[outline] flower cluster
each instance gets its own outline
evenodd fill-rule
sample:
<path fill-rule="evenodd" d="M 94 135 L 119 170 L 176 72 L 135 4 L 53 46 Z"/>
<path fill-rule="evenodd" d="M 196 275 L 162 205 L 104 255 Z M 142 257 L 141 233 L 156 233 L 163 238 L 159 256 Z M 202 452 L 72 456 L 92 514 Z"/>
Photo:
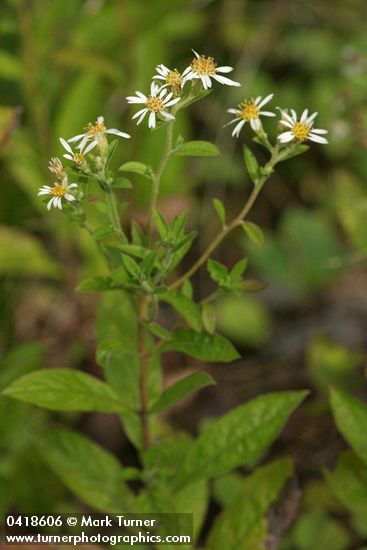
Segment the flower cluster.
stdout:
<path fill-rule="evenodd" d="M 147 116 L 149 128 L 154 129 L 159 121 L 165 122 L 174 120 L 176 111 L 201 96 L 200 89 L 209 90 L 213 84 L 213 80 L 225 85 L 237 87 L 241 84 L 223 75 L 231 72 L 233 68 L 229 66 L 218 66 L 214 58 L 202 55 L 193 50 L 194 57 L 189 66 L 180 72 L 176 69 L 171 69 L 162 64 L 157 65 L 156 72 L 153 76 L 148 95 L 136 90 L 135 95 L 126 97 L 128 103 L 143 106 L 131 118 L 137 120 L 138 126 Z M 112 135 L 122 138 L 130 138 L 130 135 L 115 128 L 106 128 L 104 116 L 99 116 L 95 122 L 88 123 L 83 132 L 68 139 L 58 138 L 65 151 L 63 157 L 73 163 L 74 169 L 83 175 L 90 176 L 97 175 L 98 182 L 107 177 L 106 170 L 109 147 L 107 136 Z M 309 114 L 306 108 L 299 118 L 294 110 L 283 109 L 279 108 L 281 116 L 277 126 L 279 130 L 277 140 L 280 144 L 301 143 L 309 140 L 324 144 L 329 142 L 325 136 L 327 130 L 314 128 L 314 122 L 318 113 Z M 238 138 L 243 127 L 248 123 L 262 141 L 270 146 L 267 136 L 263 129 L 261 117 L 275 117 L 276 113 L 263 109 L 273 98 L 272 92 L 265 97 L 247 98 L 236 107 L 227 110 L 235 117 L 227 124 L 235 124 L 231 135 Z M 56 179 L 53 186 L 44 185 L 39 190 L 38 195 L 52 195 L 46 206 L 50 210 L 52 206 L 62 210 L 63 199 L 71 203 L 76 200 L 75 192 L 78 186 L 75 182 L 69 185 L 68 176 L 60 159 L 54 156 L 49 162 L 49 169 Z"/>
<path fill-rule="evenodd" d="M 148 123 L 149 128 L 156 128 L 157 116 L 163 120 L 172 120 L 175 118 L 174 113 L 167 110 L 179 103 L 186 90 L 185 85 L 189 82 L 193 82 L 200 81 L 204 89 L 206 90 L 212 87 L 212 78 L 222 84 L 232 86 L 240 86 L 240 83 L 234 81 L 226 77 L 221 73 L 230 73 L 233 69 L 231 66 L 223 66 L 219 67 L 213 58 L 201 55 L 194 51 L 195 56 L 190 65 L 181 73 L 176 69 L 170 69 L 161 63 L 156 68 L 156 73 L 153 77 L 149 95 L 146 95 L 139 91 L 136 91 L 134 96 L 127 96 L 127 102 L 133 104 L 141 104 L 145 107 L 138 111 L 132 118 L 138 118 L 137 123 L 139 125 L 149 112 Z"/>
<path fill-rule="evenodd" d="M 314 121 L 318 113 L 309 114 L 308 109 L 304 110 L 299 120 L 295 111 L 291 108 L 289 116 L 287 109 L 280 109 L 281 114 L 281 118 L 279 122 L 280 127 L 284 126 L 288 130 L 280 132 L 277 138 L 282 144 L 290 142 L 296 142 L 301 143 L 308 140 L 324 144 L 328 143 L 327 139 L 320 134 L 328 134 L 328 131 L 323 129 L 317 129 L 313 127 Z M 226 111 L 236 116 L 228 124 L 236 123 L 231 136 L 239 137 L 240 132 L 244 125 L 248 122 L 253 130 L 258 133 L 262 131 L 262 124 L 259 116 L 275 117 L 277 115 L 270 111 L 263 111 L 262 107 L 272 100 L 274 94 L 269 94 L 263 100 L 260 95 L 255 99 L 247 99 L 240 103 L 237 108 L 231 108 Z"/>
<path fill-rule="evenodd" d="M 100 115 L 94 123 L 89 123 L 85 128 L 85 132 L 66 140 L 60 136 L 59 140 L 66 152 L 63 157 L 73 162 L 75 167 L 87 173 L 88 171 L 88 165 L 86 155 L 96 148 L 102 151 L 106 146 L 106 135 L 110 134 L 125 138 L 130 138 L 130 135 L 114 128 L 108 130 L 104 123 L 104 117 Z M 45 185 L 39 188 L 38 196 L 53 195 L 47 204 L 49 211 L 53 205 L 56 208 L 62 209 L 62 199 L 71 202 L 75 201 L 75 197 L 73 193 L 78 186 L 76 183 L 69 184 L 67 174 L 60 159 L 56 157 L 52 157 L 49 164 L 49 169 L 57 180 L 52 186 Z M 70 143 L 77 143 L 75 150 L 71 147 Z"/>

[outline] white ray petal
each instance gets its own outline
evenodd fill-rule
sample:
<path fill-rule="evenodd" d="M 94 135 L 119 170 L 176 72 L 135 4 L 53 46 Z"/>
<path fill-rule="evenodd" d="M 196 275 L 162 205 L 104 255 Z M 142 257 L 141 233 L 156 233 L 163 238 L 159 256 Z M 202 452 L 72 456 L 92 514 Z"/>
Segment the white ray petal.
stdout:
<path fill-rule="evenodd" d="M 317 134 L 327 134 L 328 132 L 328 130 L 322 129 L 316 129 L 312 128 L 312 133 Z"/>
<path fill-rule="evenodd" d="M 134 119 L 138 117 L 143 113 L 147 112 L 148 109 L 146 108 L 144 108 L 140 110 L 132 116 L 132 119 Z"/>
<path fill-rule="evenodd" d="M 140 117 L 137 122 L 137 125 L 139 125 L 145 117 L 148 112 L 148 109 L 143 109 L 142 113 Z"/>
<path fill-rule="evenodd" d="M 310 133 L 308 139 L 315 142 L 322 144 L 327 144 L 328 142 L 329 141 L 325 138 L 320 136 L 313 133 Z"/>
<path fill-rule="evenodd" d="M 242 128 L 246 122 L 245 120 L 241 120 L 234 128 L 232 132 L 232 136 L 235 137 L 233 136 L 239 137 L 239 134 Z"/>
<path fill-rule="evenodd" d="M 174 98 L 174 99 L 166 103 L 164 103 L 165 108 L 166 107 L 169 107 L 179 102 L 181 98 L 179 96 L 178 98 Z"/>
<path fill-rule="evenodd" d="M 226 85 L 239 87 L 241 84 L 226 77 L 219 75 L 215 74 L 214 76 L 213 74 L 213 78 L 219 82 Z"/>
<path fill-rule="evenodd" d="M 155 128 L 156 122 L 156 117 L 155 112 L 151 112 L 149 116 L 148 125 L 149 128 Z"/>
<path fill-rule="evenodd" d="M 305 109 L 302 114 L 300 120 L 300 122 L 305 122 L 308 116 L 308 109 Z"/>
<path fill-rule="evenodd" d="M 261 126 L 261 122 L 259 118 L 255 118 L 250 121 L 251 128 L 255 131 L 258 132 L 260 130 Z"/>
<path fill-rule="evenodd" d="M 282 133 L 278 136 L 279 141 L 282 143 L 286 143 L 292 141 L 294 138 L 293 132 L 287 131 Z"/>
<path fill-rule="evenodd" d="M 112 128 L 107 130 L 106 133 L 116 135 L 120 137 L 126 138 L 130 138 L 131 136 L 128 134 L 120 131 L 120 130 Z"/>
<path fill-rule="evenodd" d="M 227 66 L 216 67 L 216 72 L 223 73 L 228 73 L 232 71 L 233 71 L 233 67 Z"/>
<path fill-rule="evenodd" d="M 268 95 L 263 99 L 262 99 L 258 106 L 260 108 L 262 107 L 267 103 L 274 97 L 274 94 L 272 93 Z"/>
<path fill-rule="evenodd" d="M 307 119 L 306 122 L 309 126 L 311 124 L 318 114 L 318 112 L 316 112 L 312 113 Z"/>
<path fill-rule="evenodd" d="M 166 117 L 167 119 L 174 120 L 175 118 L 175 116 L 165 111 L 162 111 L 161 114 L 162 115 Z"/>
<path fill-rule="evenodd" d="M 67 140 L 70 143 L 72 143 L 82 139 L 86 135 L 85 133 L 83 134 L 77 135 Z"/>

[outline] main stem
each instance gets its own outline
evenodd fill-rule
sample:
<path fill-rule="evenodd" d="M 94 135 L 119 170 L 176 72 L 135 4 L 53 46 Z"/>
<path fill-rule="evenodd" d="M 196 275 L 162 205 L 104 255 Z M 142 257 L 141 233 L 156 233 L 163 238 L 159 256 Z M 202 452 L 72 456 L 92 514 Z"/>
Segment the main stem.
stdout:
<path fill-rule="evenodd" d="M 140 379 L 139 383 L 141 402 L 140 412 L 144 449 L 148 449 L 151 444 L 151 438 L 149 424 L 149 415 L 148 386 L 148 368 L 149 354 L 147 354 L 145 347 L 145 331 L 142 322 L 145 316 L 145 310 L 147 297 L 145 296 L 140 300 L 139 311 L 138 340 L 140 363 Z"/>
<path fill-rule="evenodd" d="M 159 192 L 159 188 L 162 174 L 171 155 L 172 151 L 173 129 L 173 125 L 174 121 L 170 121 L 166 127 L 166 141 L 164 151 L 156 171 L 153 178 L 150 201 L 149 210 L 149 216 L 147 228 L 148 243 L 149 247 L 151 245 L 153 228 L 154 210 L 156 207 Z"/>
<path fill-rule="evenodd" d="M 142 322 L 145 317 L 145 310 L 147 299 L 146 295 L 140 300 L 139 311 L 139 328 L 138 339 L 140 363 L 140 379 L 139 383 L 140 389 L 140 412 L 143 440 L 144 448 L 147 449 L 151 446 L 151 437 L 149 423 L 149 405 L 148 382 L 148 364 L 150 355 L 145 348 L 145 330 Z M 152 242 L 154 214 L 159 193 L 159 187 L 162 174 L 169 159 L 172 152 L 173 128 L 173 121 L 167 124 L 166 131 L 166 141 L 163 153 L 153 179 L 152 186 L 149 209 L 149 215 L 147 229 L 148 246 L 151 246 Z"/>
<path fill-rule="evenodd" d="M 107 199 L 106 202 L 108 210 L 108 213 L 111 223 L 120 236 L 123 241 L 124 241 L 125 245 L 128 241 L 125 234 L 122 229 L 119 215 L 115 196 L 113 190 L 109 187 L 106 192 Z"/>
<path fill-rule="evenodd" d="M 268 179 L 270 175 L 263 175 L 257 182 L 244 206 L 240 212 L 228 225 L 224 225 L 220 231 L 211 242 L 208 247 L 193 265 L 182 276 L 169 286 L 170 289 L 174 289 L 181 285 L 184 281 L 192 276 L 207 260 L 215 250 L 232 230 L 241 225 L 251 209 L 264 185 Z M 265 167 L 268 171 L 268 174 L 270 174 L 275 164 L 283 159 L 278 154 L 278 150 L 276 147 L 271 157 Z"/>

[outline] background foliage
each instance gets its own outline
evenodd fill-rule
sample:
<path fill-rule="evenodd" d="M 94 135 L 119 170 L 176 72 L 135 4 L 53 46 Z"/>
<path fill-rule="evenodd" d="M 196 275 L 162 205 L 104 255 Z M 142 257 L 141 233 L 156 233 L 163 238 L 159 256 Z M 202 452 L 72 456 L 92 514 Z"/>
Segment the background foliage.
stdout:
<path fill-rule="evenodd" d="M 98 299 L 73 291 L 81 279 L 106 272 L 91 238 L 56 213 L 49 214 L 36 196 L 37 188 L 48 182 L 47 164 L 50 154 L 61 153 L 58 137 L 76 135 L 85 124 L 103 113 L 108 123 L 130 133 L 134 138 L 120 146 L 113 162 L 118 166 L 130 158 L 154 163 L 163 145 L 163 133 L 136 127 L 124 97 L 146 87 L 157 63 L 185 67 L 191 47 L 235 67 L 234 78 L 244 83 L 241 89 L 220 88 L 179 118 L 177 124 L 185 139 L 214 139 L 223 156 L 200 161 L 174 157 L 164 176 L 159 207 L 169 219 L 187 207 L 190 212 L 189 224 L 202 230 L 186 262 L 189 266 L 215 233 L 217 221 L 211 198 L 220 197 L 234 215 L 251 185 L 244 172 L 241 147 L 223 125 L 229 120 L 225 111 L 246 97 L 274 92 L 276 105 L 320 111 L 320 127 L 329 129 L 330 146 L 318 147 L 278 168 L 250 218 L 265 229 L 265 244 L 261 248 L 248 241 L 243 233 L 234 233 L 216 259 L 231 267 L 244 251 L 249 255 L 249 272 L 269 286 L 259 294 L 247 294 L 240 299 L 224 298 L 215 306 L 219 327 L 236 345 L 244 358 L 231 366 L 206 366 L 218 384 L 174 409 L 165 422 L 195 433 L 203 423 L 263 392 L 311 387 L 312 396 L 294 417 L 268 457 L 273 459 L 290 454 L 295 456 L 297 481 L 288 488 L 288 502 L 296 502 L 301 487 L 299 511 L 272 508 L 267 519 L 276 542 L 278 525 L 296 519 L 282 543 L 282 548 L 311 549 L 322 534 L 321 548 L 361 548 L 366 538 L 366 453 L 364 409 L 348 395 L 366 396 L 363 366 L 367 326 L 366 135 L 367 64 L 365 38 L 366 14 L 363 0 L 331 2 L 220 0 L 149 0 L 4 0 L 0 6 L 0 186 L 1 390 L 21 375 L 43 367 L 74 367 L 97 376 L 101 373 L 94 360 L 95 340 L 93 325 Z M 79 503 L 39 457 L 40 445 L 34 445 L 45 423 L 68 425 L 89 435 L 133 467 L 137 457 L 112 416 L 102 414 L 47 413 L 3 397 L 0 402 L 0 510 L 40 511 L 81 509 Z M 241 497 L 237 473 L 216 480 L 207 521 L 212 524 L 222 503 L 233 506 L 241 518 L 252 505 Z M 136 175 L 135 190 L 121 193 L 121 200 L 129 200 L 124 215 L 127 223 L 132 216 L 144 224 L 150 182 Z M 194 366 L 173 355 L 165 363 L 166 382 L 174 382 Z M 194 282 L 197 297 L 206 295 L 212 284 L 204 268 Z M 338 428 L 354 451 L 348 449 L 337 431 L 328 402 L 328 386 L 334 386 L 332 404 Z M 288 463 L 274 462 L 280 485 L 290 475 Z M 260 484 L 270 473 L 258 469 L 258 480 L 247 482 Z M 258 503 L 256 510 L 267 510 L 270 503 Z M 226 522 L 225 515 L 214 521 Z"/>

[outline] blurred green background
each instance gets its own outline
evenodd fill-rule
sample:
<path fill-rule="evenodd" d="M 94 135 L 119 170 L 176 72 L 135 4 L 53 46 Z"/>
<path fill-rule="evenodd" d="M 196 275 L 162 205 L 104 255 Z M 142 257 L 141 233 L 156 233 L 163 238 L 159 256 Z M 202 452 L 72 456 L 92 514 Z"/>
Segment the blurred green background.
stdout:
<path fill-rule="evenodd" d="M 251 96 L 276 94 L 271 105 L 319 112 L 316 127 L 329 129 L 329 146 L 312 146 L 308 152 L 281 165 L 266 187 L 250 218 L 266 230 L 266 242 L 262 248 L 250 245 L 243 234 L 236 233 L 215 257 L 230 266 L 244 254 L 249 256 L 251 274 L 269 285 L 265 291 L 238 299 L 223 299 L 217 306 L 218 324 L 242 352 L 243 360 L 233 367 L 209 367 L 219 385 L 173 413 L 172 421 L 194 431 L 200 422 L 264 391 L 313 386 L 313 403 L 292 422 L 272 454 L 288 452 L 294 455 L 304 491 L 300 518 L 284 543 L 284 548 L 314 549 L 315 536 L 325 536 L 319 548 L 356 549 L 366 535 L 365 515 L 351 516 L 323 478 L 321 468 L 332 467 L 343 444 L 332 423 L 324 395 L 329 383 L 365 394 L 363 365 L 367 338 L 367 104 L 366 5 L 364 0 L 216 0 L 2 0 L 0 7 L 0 347 L 0 389 L 22 373 L 44 366 L 72 366 L 100 374 L 94 359 L 94 322 L 98 298 L 73 292 L 81 278 L 104 273 L 105 268 L 89 235 L 74 227 L 57 212 L 49 213 L 36 195 L 38 187 L 51 181 L 47 168 L 49 156 L 62 153 L 58 137 L 70 138 L 103 113 L 108 127 L 116 127 L 131 134 L 132 140 L 122 142 L 114 161 L 116 166 L 129 159 L 157 164 L 164 137 L 161 130 L 150 132 L 144 123 L 137 128 L 125 98 L 136 90 L 147 91 L 155 66 L 160 63 L 183 70 L 192 60 L 191 48 L 235 68 L 232 77 L 242 83 L 241 89 L 217 85 L 208 97 L 177 117 L 176 131 L 186 138 L 214 140 L 223 153 L 217 160 L 171 160 L 164 178 L 159 207 L 169 217 L 188 207 L 191 226 L 200 228 L 201 233 L 185 263 L 190 264 L 218 229 L 211 198 L 220 197 L 234 216 L 251 188 L 242 160 L 242 142 L 251 138 L 246 128 L 238 141 L 231 138 L 226 109 Z M 79 505 L 51 474 L 31 447 L 44 422 L 72 423 L 133 464 L 137 458 L 113 420 L 102 415 L 54 415 L 2 398 L 0 404 L 0 513 L 13 509 L 26 512 L 78 509 Z M 126 227 L 133 216 L 143 224 L 150 185 L 136 175 L 134 191 L 121 191 Z M 197 297 L 210 293 L 211 286 L 205 268 L 194 281 Z M 186 366 L 178 363 L 165 365 L 168 380 Z M 263 151 L 256 151 L 260 162 L 265 160 Z"/>

